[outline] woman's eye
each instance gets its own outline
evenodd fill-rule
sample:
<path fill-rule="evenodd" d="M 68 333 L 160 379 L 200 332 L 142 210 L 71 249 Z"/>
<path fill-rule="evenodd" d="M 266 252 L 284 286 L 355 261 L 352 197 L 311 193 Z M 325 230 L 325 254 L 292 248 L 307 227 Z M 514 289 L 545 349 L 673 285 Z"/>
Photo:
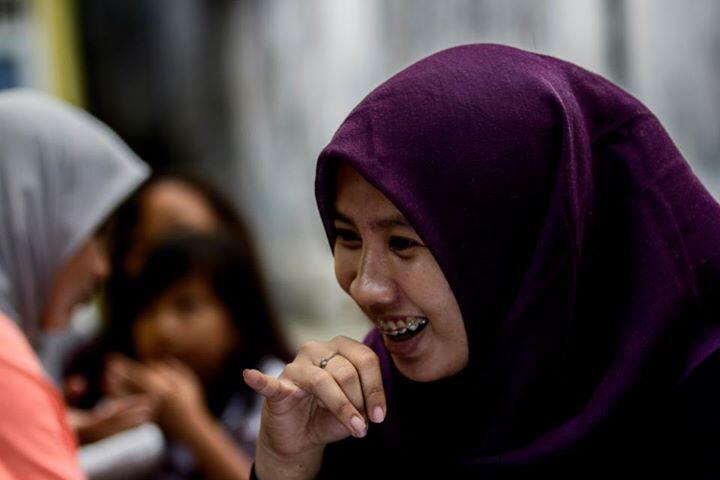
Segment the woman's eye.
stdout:
<path fill-rule="evenodd" d="M 360 243 L 360 238 L 358 234 L 350 230 L 344 229 L 336 229 L 336 235 L 337 239 L 342 241 L 344 243 L 349 244 Z"/>
<path fill-rule="evenodd" d="M 423 246 L 418 242 L 409 238 L 401 237 L 394 236 L 390 238 L 389 243 L 390 249 L 400 252 L 404 252 L 409 250 L 413 248 Z"/>

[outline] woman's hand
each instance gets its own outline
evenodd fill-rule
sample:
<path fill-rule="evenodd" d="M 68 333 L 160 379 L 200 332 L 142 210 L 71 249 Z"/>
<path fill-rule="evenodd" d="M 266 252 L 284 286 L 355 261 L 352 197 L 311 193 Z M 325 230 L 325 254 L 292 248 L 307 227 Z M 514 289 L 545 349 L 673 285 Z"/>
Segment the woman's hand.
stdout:
<path fill-rule="evenodd" d="M 346 438 L 351 435 L 361 438 L 367 433 L 367 417 L 377 424 L 383 420 L 387 409 L 378 357 L 368 346 L 346 337 L 337 337 L 328 342 L 309 342 L 303 345 L 294 361 L 288 364 L 278 379 L 267 376 L 256 370 L 246 370 L 243 374 L 247 384 L 266 399 L 264 406 L 256 456 L 256 472 L 262 480 L 277 478 L 313 478 L 319 469 L 325 445 Z M 324 369 L 320 367 L 321 357 L 329 358 Z"/>
<path fill-rule="evenodd" d="M 141 424 L 150 420 L 152 416 L 152 411 L 150 399 L 143 395 L 134 395 L 121 398 L 105 400 L 91 410 L 68 409 L 68 421 L 75 431 L 81 444 L 85 444 L 95 442 Z"/>
<path fill-rule="evenodd" d="M 151 400 L 155 414 L 155 419 L 162 429 L 171 436 L 182 439 L 192 432 L 187 431 L 198 416 L 209 416 L 205 404 L 202 387 L 196 375 L 180 361 L 172 359 L 147 363 L 140 363 L 122 356 L 116 355 L 109 359 L 105 381 L 109 395 L 120 396 L 131 394 L 143 394 Z"/>

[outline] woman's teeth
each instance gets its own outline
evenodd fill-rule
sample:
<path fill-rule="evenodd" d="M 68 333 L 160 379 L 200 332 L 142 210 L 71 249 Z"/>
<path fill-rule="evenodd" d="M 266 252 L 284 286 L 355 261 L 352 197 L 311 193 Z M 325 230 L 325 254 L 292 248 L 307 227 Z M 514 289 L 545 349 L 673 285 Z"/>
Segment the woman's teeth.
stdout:
<path fill-rule="evenodd" d="M 405 336 L 410 337 L 424 328 L 428 322 L 427 318 L 423 317 L 407 317 L 404 319 L 400 319 L 395 321 L 389 320 L 381 320 L 379 323 L 379 328 L 382 334 L 392 338 L 397 338 L 401 336 Z"/>

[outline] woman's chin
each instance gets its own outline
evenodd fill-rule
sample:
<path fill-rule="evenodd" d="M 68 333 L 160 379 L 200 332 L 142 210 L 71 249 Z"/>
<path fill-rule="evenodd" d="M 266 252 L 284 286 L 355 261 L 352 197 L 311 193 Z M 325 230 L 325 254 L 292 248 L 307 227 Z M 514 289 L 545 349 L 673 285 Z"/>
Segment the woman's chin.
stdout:
<path fill-rule="evenodd" d="M 457 356 L 457 351 L 453 352 L 440 352 L 432 348 L 431 342 L 426 340 L 413 351 L 414 355 L 408 355 L 396 354 L 389 348 L 393 362 L 399 372 L 408 379 L 418 382 L 431 382 L 455 375 L 464 369 L 468 361 L 467 357 L 461 358 Z M 386 347 L 389 342 L 392 347 L 391 340 L 385 339 Z"/>

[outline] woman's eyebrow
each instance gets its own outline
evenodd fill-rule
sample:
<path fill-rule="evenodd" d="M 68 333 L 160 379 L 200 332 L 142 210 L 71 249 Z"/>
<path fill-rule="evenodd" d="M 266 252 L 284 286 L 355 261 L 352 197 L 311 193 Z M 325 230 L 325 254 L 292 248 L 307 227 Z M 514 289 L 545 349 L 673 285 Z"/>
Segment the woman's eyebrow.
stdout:
<path fill-rule="evenodd" d="M 393 215 L 388 217 L 375 220 L 370 224 L 371 228 L 376 229 L 381 229 L 396 226 L 412 228 L 408 221 L 401 215 Z"/>
<path fill-rule="evenodd" d="M 354 223 L 350 218 L 336 210 L 334 214 L 334 219 L 335 221 L 339 221 L 352 225 L 354 225 Z"/>
<path fill-rule="evenodd" d="M 370 229 L 381 229 L 396 226 L 412 228 L 408 221 L 400 214 L 395 214 L 389 216 L 373 220 L 370 224 Z M 355 224 L 350 218 L 338 211 L 335 211 L 335 220 L 344 222 L 354 226 Z"/>

